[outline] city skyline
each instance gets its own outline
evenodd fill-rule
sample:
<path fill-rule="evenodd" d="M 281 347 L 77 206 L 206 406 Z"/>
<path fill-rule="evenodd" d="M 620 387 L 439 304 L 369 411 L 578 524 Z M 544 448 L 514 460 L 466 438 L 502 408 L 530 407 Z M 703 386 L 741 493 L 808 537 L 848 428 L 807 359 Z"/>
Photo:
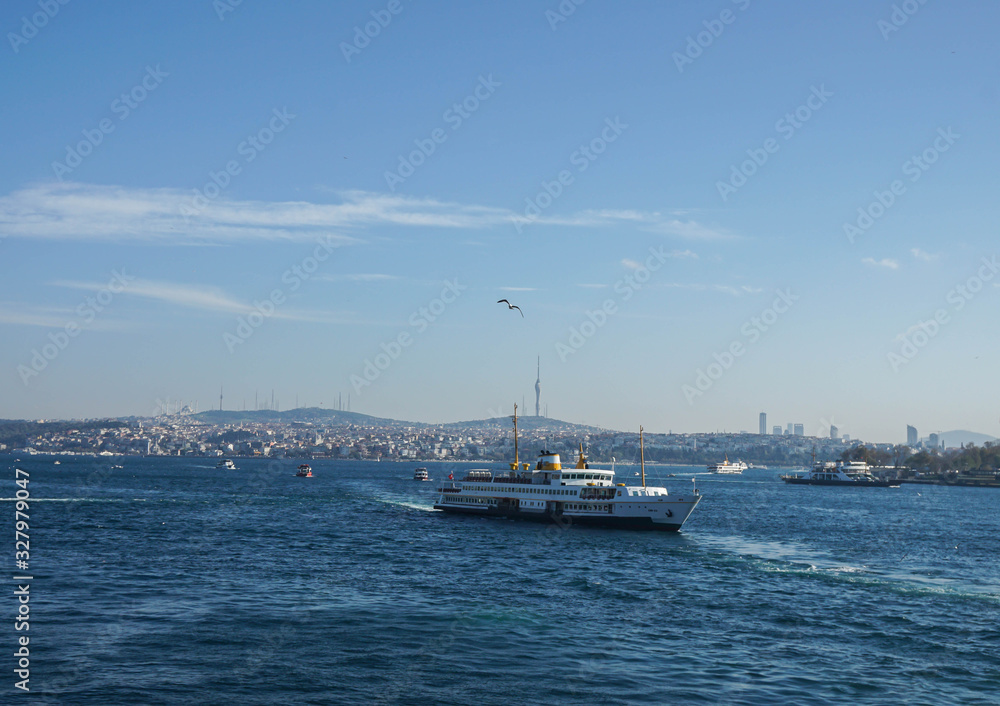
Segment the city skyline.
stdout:
<path fill-rule="evenodd" d="M 906 427 L 1000 435 L 995 371 L 1000 363 L 1000 331 L 991 324 L 1000 291 L 993 171 L 1000 153 L 993 118 L 1000 104 L 992 72 L 1000 53 L 990 34 L 1000 8 L 982 4 L 924 5 L 900 22 L 892 6 L 855 2 L 813 7 L 740 1 L 708 5 L 573 5 L 573 12 L 519 1 L 499 6 L 454 6 L 445 14 L 405 3 L 259 5 L 195 3 L 126 12 L 71 3 L 37 23 L 38 3 L 11 3 L 0 9 L 9 67 L 0 82 L 9 97 L 0 190 L 0 419 L 148 416 L 170 398 L 213 409 L 221 386 L 227 408 L 273 388 L 275 405 L 332 405 L 349 394 L 354 412 L 436 423 L 493 416 L 536 393 L 535 413 L 608 429 L 688 432 L 750 429 L 760 410 L 822 436 L 834 428 L 854 439 L 903 443 Z M 545 401 L 540 398 L 540 366 L 545 362 Z"/>

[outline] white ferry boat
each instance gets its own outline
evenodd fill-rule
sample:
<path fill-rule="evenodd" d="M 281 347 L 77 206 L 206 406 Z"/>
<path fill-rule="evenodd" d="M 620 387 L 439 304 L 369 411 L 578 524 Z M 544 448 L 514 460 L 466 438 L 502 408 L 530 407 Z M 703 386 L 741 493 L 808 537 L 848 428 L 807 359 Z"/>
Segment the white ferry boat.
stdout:
<path fill-rule="evenodd" d="M 641 464 L 641 486 L 631 486 L 614 481 L 614 472 L 589 468 L 581 446 L 579 460 L 574 468 L 563 469 L 559 454 L 542 451 L 534 469 L 518 460 L 516 404 L 514 424 L 515 461 L 510 464 L 510 470 L 496 472 L 484 469 L 470 469 L 463 479 L 444 481 L 438 490 L 439 496 L 434 508 L 447 512 L 551 522 L 564 526 L 580 525 L 630 529 L 678 531 L 702 498 L 698 490 L 672 496 L 664 487 L 645 486 L 644 460 Z M 642 454 L 642 431 L 640 427 L 640 449 Z"/>
<path fill-rule="evenodd" d="M 427 469 L 423 467 L 415 469 L 414 475 L 414 480 L 419 481 L 428 481 L 430 480 Z"/>
<path fill-rule="evenodd" d="M 217 467 L 218 468 L 230 470 L 235 470 L 236 468 L 235 463 L 230 459 L 223 459 L 218 462 Z"/>
<path fill-rule="evenodd" d="M 818 462 L 814 464 L 811 470 L 792 473 L 780 476 L 784 482 L 791 484 L 834 486 L 875 487 L 899 487 L 899 480 L 884 480 L 877 478 L 871 473 L 870 468 L 866 462 L 860 461 L 848 462 L 838 461 L 836 462 Z"/>
<path fill-rule="evenodd" d="M 728 455 L 725 456 L 725 461 L 721 463 L 711 464 L 707 465 L 707 470 L 712 473 L 733 474 L 740 474 L 748 468 L 747 464 L 739 460 L 733 464 L 728 461 Z"/>

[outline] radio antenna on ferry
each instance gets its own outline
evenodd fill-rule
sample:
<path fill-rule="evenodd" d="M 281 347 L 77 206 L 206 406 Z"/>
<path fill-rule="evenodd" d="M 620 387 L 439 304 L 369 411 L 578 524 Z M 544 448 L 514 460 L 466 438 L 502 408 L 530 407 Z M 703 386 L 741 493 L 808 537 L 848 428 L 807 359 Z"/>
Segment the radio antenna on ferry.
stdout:
<path fill-rule="evenodd" d="M 640 424 L 640 452 L 641 474 L 641 483 L 643 488 L 645 488 L 644 454 L 643 433 L 643 428 Z"/>

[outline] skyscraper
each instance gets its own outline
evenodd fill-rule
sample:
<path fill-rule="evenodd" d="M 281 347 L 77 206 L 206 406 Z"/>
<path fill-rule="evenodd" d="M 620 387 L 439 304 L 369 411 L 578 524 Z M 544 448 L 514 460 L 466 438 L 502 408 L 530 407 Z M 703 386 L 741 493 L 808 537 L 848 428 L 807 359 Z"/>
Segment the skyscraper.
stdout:
<path fill-rule="evenodd" d="M 782 429 L 780 425 L 775 425 L 772 429 L 772 434 L 777 436 L 778 435 L 782 435 Z"/>
<path fill-rule="evenodd" d="M 799 436 L 804 436 L 804 424 L 794 424 L 793 431 L 794 435 Z"/>
<path fill-rule="evenodd" d="M 834 425 L 830 425 L 830 439 L 835 440 L 839 439 L 839 429 Z"/>
<path fill-rule="evenodd" d="M 536 398 L 536 417 L 540 417 L 540 355 L 537 362 L 537 373 L 535 386 Z"/>
<path fill-rule="evenodd" d="M 766 413 L 762 411 L 759 415 L 759 435 L 766 435 L 767 431 Z"/>
<path fill-rule="evenodd" d="M 908 424 L 906 428 L 907 438 L 907 445 L 912 447 L 916 445 L 918 441 L 918 433 L 916 428 Z"/>

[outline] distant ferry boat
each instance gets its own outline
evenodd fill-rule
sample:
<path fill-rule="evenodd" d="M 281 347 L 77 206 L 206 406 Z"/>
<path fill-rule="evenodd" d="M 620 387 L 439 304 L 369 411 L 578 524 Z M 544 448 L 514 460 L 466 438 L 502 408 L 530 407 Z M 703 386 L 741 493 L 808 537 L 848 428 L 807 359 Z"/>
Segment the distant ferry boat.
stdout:
<path fill-rule="evenodd" d="M 814 464 L 811 470 L 781 476 L 782 481 L 791 484 L 834 486 L 871 487 L 899 487 L 899 480 L 881 480 L 872 475 L 868 464 L 862 461 L 848 462 L 839 461 L 837 462 L 819 462 Z"/>
<path fill-rule="evenodd" d="M 581 447 L 578 462 L 574 468 L 564 470 L 558 454 L 542 450 L 534 470 L 528 463 L 519 463 L 517 437 L 517 417 L 515 404 L 514 425 L 515 457 L 508 471 L 470 470 L 462 480 L 442 482 L 435 508 L 446 512 L 551 522 L 565 526 L 576 524 L 611 528 L 678 531 L 702 498 L 697 489 L 675 496 L 662 487 L 645 486 L 642 432 L 640 427 L 641 486 L 628 486 L 624 483 L 615 484 L 613 471 L 590 469 Z"/>
<path fill-rule="evenodd" d="M 421 467 L 416 469 L 414 473 L 414 480 L 419 481 L 429 481 L 430 479 L 426 468 Z"/>
<path fill-rule="evenodd" d="M 707 466 L 707 470 L 713 473 L 732 474 L 740 474 L 748 468 L 747 464 L 739 460 L 733 464 L 728 461 L 728 456 L 727 454 L 723 463 L 710 464 Z"/>
<path fill-rule="evenodd" d="M 222 459 L 217 463 L 217 468 L 232 470 L 236 469 L 234 462 L 230 459 Z"/>
<path fill-rule="evenodd" d="M 296 477 L 313 477 L 311 467 L 307 464 L 302 464 L 298 466 Z"/>

